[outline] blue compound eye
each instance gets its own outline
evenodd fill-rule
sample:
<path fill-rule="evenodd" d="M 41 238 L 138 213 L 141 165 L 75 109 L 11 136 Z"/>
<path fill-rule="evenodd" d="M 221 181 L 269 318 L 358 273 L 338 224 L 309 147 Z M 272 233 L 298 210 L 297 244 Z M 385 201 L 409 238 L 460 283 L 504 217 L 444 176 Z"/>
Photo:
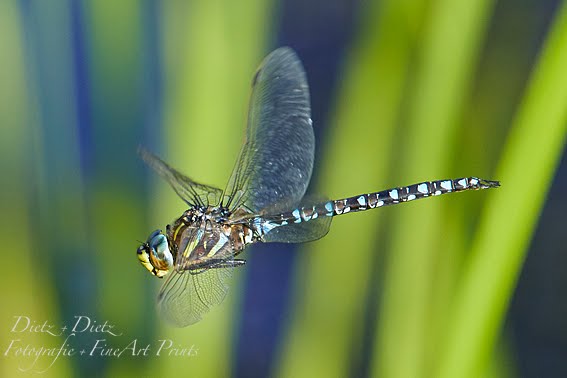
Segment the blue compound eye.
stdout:
<path fill-rule="evenodd" d="M 155 237 L 163 233 L 162 232 L 162 231 L 158 229 L 158 230 L 153 231 L 148 237 L 147 239 L 147 243 L 151 245 L 152 240 L 156 238 Z"/>
<path fill-rule="evenodd" d="M 165 263 L 170 268 L 173 264 L 173 258 L 168 246 L 167 238 L 161 233 L 153 236 L 149 243 L 151 254 L 158 260 Z"/>
<path fill-rule="evenodd" d="M 169 248 L 166 236 L 161 233 L 161 230 L 153 231 L 148 238 L 146 243 L 142 244 L 137 250 L 138 258 L 144 267 L 153 274 L 161 278 L 166 275 L 173 266 L 174 260 Z"/>

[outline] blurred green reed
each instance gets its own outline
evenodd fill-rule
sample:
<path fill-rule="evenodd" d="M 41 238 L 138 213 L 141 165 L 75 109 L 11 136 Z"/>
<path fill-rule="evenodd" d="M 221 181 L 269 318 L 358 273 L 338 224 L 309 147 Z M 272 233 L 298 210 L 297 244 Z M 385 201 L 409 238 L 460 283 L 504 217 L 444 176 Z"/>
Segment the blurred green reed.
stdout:
<path fill-rule="evenodd" d="M 456 289 L 455 301 L 451 311 L 438 376 L 451 377 L 465 372 L 471 377 L 483 372 L 490 357 L 491 350 L 496 340 L 509 300 L 512 295 L 532 234 L 547 193 L 547 187 L 552 178 L 564 148 L 567 122 L 567 78 L 564 74 L 564 69 L 567 65 L 567 3 L 563 3 L 557 12 L 519 108 L 506 142 L 496 175 L 511 188 L 500 191 L 489 199 L 471 247 L 471 257 L 462 268 L 463 275 Z"/>
<path fill-rule="evenodd" d="M 3 349 L 7 348 L 11 340 L 23 339 L 27 343 L 49 347 L 59 346 L 60 340 L 39 333 L 15 334 L 11 332 L 16 316 L 30 316 L 40 324 L 47 319 L 57 319 L 61 311 L 58 295 L 49 265 L 41 258 L 41 254 L 50 252 L 48 246 L 54 242 L 47 234 L 66 220 L 54 213 L 52 223 L 39 213 L 39 209 L 46 210 L 50 206 L 44 201 L 50 188 L 49 181 L 53 179 L 44 169 L 47 159 L 38 160 L 46 151 L 42 142 L 48 138 L 38 124 L 41 106 L 40 102 L 48 99 L 40 98 L 32 79 L 28 76 L 27 45 L 17 3 L 3 1 L 0 5 L 0 37 L 1 41 L 0 92 L 1 165 L 4 176 L 2 183 L 0 232 L 5 250 L 6 265 L 0 277 L 0 283 L 3 288 L 0 316 L 1 322 L 0 332 Z M 22 369 L 28 369 L 32 362 L 22 364 L 21 360 L 3 356 L 0 376 L 12 376 Z M 76 190 L 77 181 L 62 173 L 61 160 L 53 157 L 50 162 L 60 168 L 55 176 L 75 194 L 81 192 Z M 46 376 L 61 376 L 70 374 L 69 361 L 63 361 L 48 371 Z M 72 209 L 61 201 L 61 195 L 51 192 L 52 207 L 60 206 L 59 212 L 72 213 Z M 77 228 L 69 227 L 69 245 L 74 243 L 80 232 Z M 65 202 L 76 205 L 81 201 L 74 197 Z M 54 107 L 48 109 L 54 114 L 60 110 L 51 102 Z M 61 92 L 66 89 L 66 81 L 61 81 Z M 73 155 L 74 147 L 71 143 L 67 152 Z M 79 218 L 76 227 L 81 227 Z M 65 263 L 60 267 L 65 272 Z"/>
<path fill-rule="evenodd" d="M 507 305 L 535 224 L 549 182 L 564 145 L 566 97 L 558 79 L 564 66 L 560 36 L 546 46 L 550 51 L 538 71 L 545 76 L 538 88 L 529 88 L 510 135 L 521 134 L 521 148 L 515 147 L 493 176 L 505 185 L 497 191 L 448 199 L 442 203 L 427 202 L 396 209 L 392 225 L 386 226 L 376 218 L 361 216 L 335 220 L 333 230 L 323 241 L 303 247 L 308 249 L 299 263 L 296 290 L 299 306 L 291 325 L 279 370 L 280 376 L 345 376 L 362 351 L 364 329 L 363 304 L 375 272 L 376 253 L 386 253 L 384 275 L 371 369 L 372 375 L 390 377 L 447 376 L 512 375 L 511 371 L 491 359 Z M 433 2 L 425 14 L 423 2 L 392 3 L 385 1 L 375 6 L 376 12 L 365 12 L 366 23 L 360 28 L 365 32 L 351 53 L 335 119 L 336 125 L 324 159 L 319 189 L 332 191 L 332 196 L 374 189 L 373 176 L 384 186 L 415 182 L 436 177 L 457 177 L 468 174 L 489 175 L 496 163 L 490 160 L 490 148 L 494 130 L 479 127 L 475 137 L 480 143 L 474 144 L 459 134 L 458 121 L 465 109 L 493 5 L 485 1 L 458 3 L 445 1 Z M 490 198 L 486 212 L 479 212 L 478 204 L 485 198 Z M 556 29 L 566 27 L 565 19 L 557 18 Z M 529 207 L 523 207 L 526 197 L 536 199 Z M 542 161 L 532 161 L 532 153 L 538 154 Z M 471 171 L 470 167 L 483 168 L 483 172 Z M 380 216 L 388 219 L 388 208 Z M 471 252 L 463 247 L 472 243 Z M 478 222 L 480 231 L 473 230 Z"/>
<path fill-rule="evenodd" d="M 297 264 L 292 313 L 273 372 L 277 376 L 345 376 L 365 357 L 372 376 L 399 377 L 513 375 L 504 361 L 511 359 L 500 329 L 538 215 L 564 143 L 567 102 L 567 80 L 561 69 L 567 66 L 567 5 L 561 6 L 519 106 L 495 95 L 510 89 L 489 83 L 478 89 L 474 83 L 497 71 L 508 84 L 526 73 L 515 67 L 493 66 L 480 70 L 494 5 L 491 1 L 452 2 L 448 0 L 399 2 L 388 0 L 365 3 L 355 41 L 347 55 L 318 167 L 316 190 L 332 198 L 431 179 L 452 178 L 473 174 L 503 181 L 500 189 L 449 196 L 335 219 L 330 234 L 320 241 L 304 245 Z M 149 148 L 201 182 L 223 187 L 237 155 L 245 126 L 250 81 L 255 68 L 271 46 L 279 8 L 273 2 L 216 0 L 191 2 L 167 2 L 149 7 L 137 2 L 91 2 L 73 6 L 83 21 L 80 28 L 89 84 L 86 111 L 74 92 L 81 77 L 75 66 L 69 1 L 53 4 L 0 2 L 0 131 L 0 162 L 7 179 L 2 181 L 0 236 L 5 243 L 5 268 L 0 281 L 4 291 L 0 332 L 2 348 L 14 335 L 9 332 L 16 314 L 59 323 L 83 312 L 115 324 L 125 335 L 113 342 L 118 345 L 136 338 L 145 343 L 164 338 L 199 347 L 199 357 L 182 360 L 177 358 L 84 360 L 59 359 L 43 376 L 94 375 L 120 376 L 159 375 L 229 376 L 232 372 L 234 336 L 240 293 L 238 278 L 226 303 L 211 312 L 203 323 L 180 330 L 163 327 L 153 308 L 158 283 L 137 264 L 133 251 L 150 230 L 168 223 L 184 206 L 171 190 L 136 159 L 135 150 L 146 134 Z M 80 140 L 75 123 L 81 117 L 90 123 L 90 159 L 81 169 Z M 483 99 L 489 97 L 516 114 L 511 127 L 493 122 L 505 111 Z M 37 345 L 57 346 L 59 341 L 41 334 L 28 334 L 24 340 Z M 17 359 L 2 358 L 0 376 L 12 376 L 21 364 Z M 365 317 L 365 304 L 369 298 L 377 304 L 376 320 Z M 160 98 L 163 112 L 148 112 Z M 159 54 L 162 66 L 153 66 L 151 54 Z M 152 178 L 148 193 L 143 177 Z M 370 330 L 367 323 L 377 320 L 376 330 Z M 366 350 L 368 340 L 374 349 Z"/>

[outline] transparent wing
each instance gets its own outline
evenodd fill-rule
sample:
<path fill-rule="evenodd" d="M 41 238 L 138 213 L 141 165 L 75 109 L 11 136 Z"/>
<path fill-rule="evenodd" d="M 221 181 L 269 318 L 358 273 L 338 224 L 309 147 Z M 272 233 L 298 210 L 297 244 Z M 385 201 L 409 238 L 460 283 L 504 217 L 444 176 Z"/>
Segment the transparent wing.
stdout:
<path fill-rule="evenodd" d="M 309 91 L 305 73 L 301 63 L 295 53 L 290 48 L 280 48 L 268 55 L 254 77 L 245 142 L 225 192 L 225 204 L 233 209 L 244 205 L 253 212 L 278 203 L 281 208 L 295 206 L 303 196 L 310 180 L 314 157 L 314 136 L 310 114 Z"/>
<path fill-rule="evenodd" d="M 323 204 L 328 201 L 326 197 L 309 195 L 300 202 L 299 208 L 312 209 L 312 214 L 318 213 L 313 220 L 313 214 L 309 221 L 303 221 L 299 223 L 290 222 L 282 226 L 277 226 L 270 230 L 264 237 L 264 242 L 299 243 L 316 240 L 325 236 L 329 231 L 333 217 L 325 216 L 326 211 Z M 263 218 L 269 222 L 273 220 L 275 224 L 279 224 L 278 219 L 282 219 L 282 214 L 276 214 L 269 208 L 263 210 L 263 214 L 267 214 Z"/>
<path fill-rule="evenodd" d="M 269 232 L 264 237 L 264 241 L 267 242 L 294 243 L 300 243 L 317 240 L 325 236 L 328 232 L 330 228 L 332 217 L 323 217 L 307 222 L 302 222 L 297 224 L 293 223 L 283 226 L 276 227 Z"/>
<path fill-rule="evenodd" d="M 168 182 L 177 194 L 190 206 L 197 205 L 207 206 L 210 204 L 218 204 L 222 195 L 222 190 L 217 188 L 198 183 L 187 177 L 170 166 L 158 157 L 142 147 L 138 147 L 138 153 L 142 159 L 164 179 Z"/>
<path fill-rule="evenodd" d="M 209 268 L 211 269 L 201 270 L 196 273 L 189 271 L 181 271 L 173 270 L 167 277 L 158 295 L 157 302 L 158 310 L 161 316 L 170 324 L 177 327 L 184 327 L 195 323 L 201 320 L 202 316 L 209 311 L 210 307 L 220 304 L 224 299 L 228 291 L 228 280 L 231 276 L 233 268 Z"/>

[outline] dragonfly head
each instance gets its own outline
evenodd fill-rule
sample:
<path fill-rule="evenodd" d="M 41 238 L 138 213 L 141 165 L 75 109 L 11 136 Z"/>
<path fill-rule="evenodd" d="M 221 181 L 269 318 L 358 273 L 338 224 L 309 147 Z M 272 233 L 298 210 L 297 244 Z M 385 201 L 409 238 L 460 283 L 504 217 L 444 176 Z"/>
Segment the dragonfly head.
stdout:
<path fill-rule="evenodd" d="M 169 249 L 168 242 L 166 237 L 161 230 L 156 230 L 150 234 L 146 242 L 141 244 L 137 251 L 138 258 L 143 266 L 154 275 L 161 278 L 167 274 L 173 267 L 173 257 Z"/>

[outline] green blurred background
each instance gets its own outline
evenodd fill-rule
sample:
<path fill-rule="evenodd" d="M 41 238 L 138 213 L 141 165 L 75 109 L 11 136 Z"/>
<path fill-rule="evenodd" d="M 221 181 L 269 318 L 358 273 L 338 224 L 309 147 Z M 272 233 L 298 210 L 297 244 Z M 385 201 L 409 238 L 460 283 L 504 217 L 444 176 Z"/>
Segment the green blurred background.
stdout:
<path fill-rule="evenodd" d="M 345 377 L 567 377 L 567 266 L 565 222 L 567 179 L 563 158 L 567 112 L 567 3 L 559 1 L 421 0 L 395 1 L 301 0 L 89 1 L 5 1 L 0 1 L 0 164 L 2 169 L 0 235 L 3 253 L 0 318 L 0 376 L 48 376 Z M 317 146 L 315 171 L 309 191 L 337 198 L 428 180 L 476 175 L 503 182 L 500 189 L 449 196 L 337 218 L 325 239 L 303 245 L 261 245 L 245 252 L 249 264 L 236 272 L 229 298 L 197 324 L 184 329 L 169 328 L 155 315 L 155 297 L 160 283 L 139 265 L 134 251 L 154 228 L 163 228 L 184 210 L 184 203 L 137 158 L 136 147 L 144 145 L 196 180 L 223 188 L 243 140 L 251 78 L 258 64 L 269 51 L 284 44 L 294 48 L 304 63 L 310 85 Z M 103 338 L 108 348 L 153 345 L 149 355 L 39 357 L 17 355 L 10 345 L 59 348 L 69 331 L 58 337 L 13 326 L 20 315 L 39 325 L 71 326 L 82 314 L 98 324 L 110 323 L 121 336 L 86 331 L 71 338 L 68 347 L 90 347 Z M 191 356 L 154 355 L 162 339 L 171 340 L 176 348 L 195 348 Z"/>

